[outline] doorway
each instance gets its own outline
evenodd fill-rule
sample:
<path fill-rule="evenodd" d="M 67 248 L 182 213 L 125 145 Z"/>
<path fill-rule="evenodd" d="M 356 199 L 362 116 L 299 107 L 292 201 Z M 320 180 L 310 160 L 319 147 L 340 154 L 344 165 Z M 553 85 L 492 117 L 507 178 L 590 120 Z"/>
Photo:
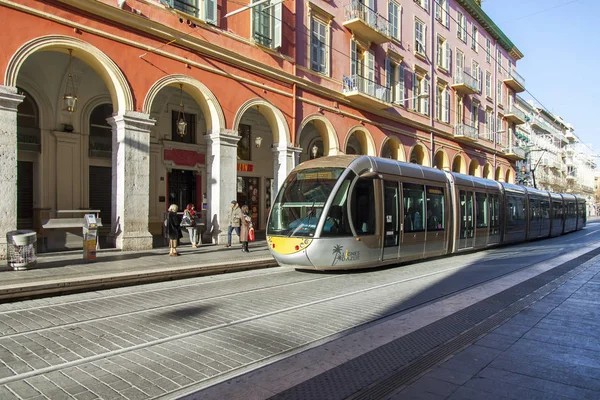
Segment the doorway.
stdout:
<path fill-rule="evenodd" d="M 173 169 L 172 171 L 168 173 L 168 187 L 169 205 L 176 204 L 181 212 L 186 208 L 187 204 L 191 203 L 196 204 L 196 177 L 194 171 Z"/>
<path fill-rule="evenodd" d="M 33 229 L 33 166 L 33 162 L 22 161 L 18 161 L 17 176 L 17 229 Z"/>

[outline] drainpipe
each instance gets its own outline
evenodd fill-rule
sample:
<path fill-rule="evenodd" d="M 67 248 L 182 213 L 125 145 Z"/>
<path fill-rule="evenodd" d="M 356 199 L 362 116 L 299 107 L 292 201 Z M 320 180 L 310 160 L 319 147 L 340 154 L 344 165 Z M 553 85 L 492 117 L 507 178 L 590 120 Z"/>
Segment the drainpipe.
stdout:
<path fill-rule="evenodd" d="M 432 28 L 436 26 L 435 13 L 435 9 L 430 11 L 431 21 L 431 25 L 432 29 L 430 29 L 431 35 L 430 41 L 431 45 L 430 47 L 432 56 L 432 62 L 430 62 L 430 69 L 431 83 L 429 86 L 429 105 L 430 127 L 431 125 L 430 134 L 430 166 L 434 168 L 434 156 L 435 152 L 434 145 L 434 134 L 433 130 L 434 122 L 434 118 L 433 114 L 434 108 L 434 103 L 436 98 L 437 92 L 437 87 L 435 77 L 435 59 L 433 55 L 436 44 L 436 40 L 435 29 Z M 432 3 L 433 9 L 435 6 L 435 2 Z M 434 94 L 432 97 L 432 92 Z"/>

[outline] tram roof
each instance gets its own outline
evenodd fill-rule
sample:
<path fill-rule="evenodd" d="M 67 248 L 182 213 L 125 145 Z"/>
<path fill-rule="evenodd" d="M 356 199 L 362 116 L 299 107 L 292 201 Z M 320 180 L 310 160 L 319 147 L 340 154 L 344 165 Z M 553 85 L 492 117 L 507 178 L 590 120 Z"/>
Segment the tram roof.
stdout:
<path fill-rule="evenodd" d="M 536 195 L 540 197 L 543 197 L 548 198 L 550 195 L 548 191 L 541 190 L 529 187 L 525 187 L 526 190 L 529 195 Z"/>
<path fill-rule="evenodd" d="M 488 190 L 494 190 L 499 191 L 500 189 L 499 183 L 495 181 L 477 177 L 469 175 L 462 174 L 454 172 L 447 172 L 454 184 L 461 186 L 471 187 L 479 189 Z"/>

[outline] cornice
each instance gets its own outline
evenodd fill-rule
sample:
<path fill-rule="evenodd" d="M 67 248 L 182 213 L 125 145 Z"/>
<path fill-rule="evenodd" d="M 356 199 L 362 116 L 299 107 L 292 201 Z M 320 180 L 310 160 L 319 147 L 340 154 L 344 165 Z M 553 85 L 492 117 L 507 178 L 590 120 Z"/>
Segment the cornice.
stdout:
<path fill-rule="evenodd" d="M 483 10 L 480 5 L 477 4 L 475 0 L 456 0 L 471 16 L 475 18 L 480 25 L 506 50 L 507 50 L 512 57 L 516 60 L 523 58 L 523 54 L 518 49 L 504 33 Z"/>

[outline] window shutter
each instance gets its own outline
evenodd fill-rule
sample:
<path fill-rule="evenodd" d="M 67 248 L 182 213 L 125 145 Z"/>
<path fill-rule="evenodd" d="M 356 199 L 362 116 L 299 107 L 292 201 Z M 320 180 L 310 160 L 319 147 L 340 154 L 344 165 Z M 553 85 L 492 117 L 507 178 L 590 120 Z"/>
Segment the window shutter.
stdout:
<path fill-rule="evenodd" d="M 365 54 L 367 58 L 367 70 L 366 77 L 368 81 L 367 84 L 368 89 L 368 93 L 373 96 L 375 95 L 375 67 L 374 54 L 373 50 L 368 50 Z"/>
<path fill-rule="evenodd" d="M 436 92 L 435 105 L 436 109 L 435 110 L 435 115 L 436 119 L 442 120 L 443 112 L 443 106 L 439 83 L 438 86 L 435 92 Z"/>
<path fill-rule="evenodd" d="M 425 115 L 429 115 L 429 97 L 425 97 L 423 100 L 424 109 L 423 112 Z M 424 93 L 429 93 L 429 81 L 425 78 L 423 79 L 424 89 Z"/>
<path fill-rule="evenodd" d="M 282 0 L 275 0 L 276 2 L 273 7 L 274 12 L 273 13 L 273 48 L 280 48 L 282 45 Z"/>
<path fill-rule="evenodd" d="M 390 89 L 391 89 L 392 79 L 392 72 L 391 63 L 389 58 L 386 58 L 385 61 L 386 81 L 386 87 Z"/>
<path fill-rule="evenodd" d="M 354 79 L 357 74 L 357 55 L 356 42 L 352 39 L 351 38 L 350 45 L 350 74 L 352 79 Z"/>
<path fill-rule="evenodd" d="M 416 110 L 417 108 L 417 102 L 418 100 L 416 96 L 418 96 L 419 92 L 419 83 L 416 77 L 416 75 L 414 71 L 410 74 L 412 75 L 413 91 L 413 97 L 412 101 L 413 103 L 412 109 Z"/>
<path fill-rule="evenodd" d="M 423 0 L 424 5 L 423 3 L 423 5 L 425 10 L 429 10 L 429 0 Z"/>
<path fill-rule="evenodd" d="M 445 98 L 445 122 L 450 123 L 450 92 L 447 87 L 444 92 Z"/>
<path fill-rule="evenodd" d="M 435 1 L 435 17 L 437 20 L 441 20 L 441 7 L 438 1 Z"/>
<path fill-rule="evenodd" d="M 444 16 L 445 24 L 446 28 L 449 28 L 449 19 L 450 21 L 449 14 L 449 0 L 446 0 L 444 4 L 444 8 L 445 12 Z"/>
<path fill-rule="evenodd" d="M 451 71 L 451 50 L 450 45 L 447 41 L 445 44 L 446 59 L 445 62 L 445 67 L 450 74 Z"/>
<path fill-rule="evenodd" d="M 406 97 L 405 93 L 404 74 L 404 67 L 400 66 L 398 66 L 398 75 L 397 90 L 398 96 L 397 100 L 402 100 Z M 402 102 L 402 105 L 405 106 L 404 102 Z"/>
<path fill-rule="evenodd" d="M 217 7 L 216 0 L 204 0 L 205 8 L 205 21 L 211 24 L 217 25 Z"/>
<path fill-rule="evenodd" d="M 442 65 L 442 58 L 440 42 L 440 38 L 438 36 L 438 40 L 436 42 L 436 64 L 440 66 Z"/>

